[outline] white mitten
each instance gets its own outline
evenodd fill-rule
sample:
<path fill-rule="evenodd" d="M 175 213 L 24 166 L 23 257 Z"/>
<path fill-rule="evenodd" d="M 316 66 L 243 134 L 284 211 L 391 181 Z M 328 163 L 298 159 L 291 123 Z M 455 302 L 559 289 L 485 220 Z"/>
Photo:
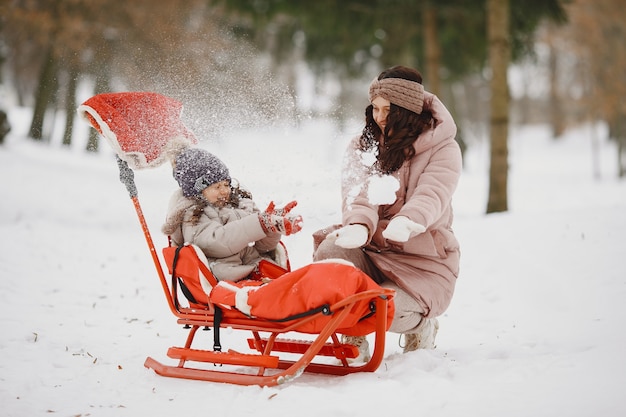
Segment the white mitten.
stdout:
<path fill-rule="evenodd" d="M 410 237 L 422 233 L 426 230 L 426 227 L 411 220 L 407 217 L 403 216 L 399 216 L 392 219 L 389 223 L 386 229 L 382 232 L 382 236 L 386 239 L 398 242 L 404 242 L 408 241 Z"/>
<path fill-rule="evenodd" d="M 338 229 L 326 236 L 326 239 L 334 240 L 335 245 L 348 249 L 361 247 L 367 243 L 369 232 L 366 226 L 359 224 L 351 224 Z"/>

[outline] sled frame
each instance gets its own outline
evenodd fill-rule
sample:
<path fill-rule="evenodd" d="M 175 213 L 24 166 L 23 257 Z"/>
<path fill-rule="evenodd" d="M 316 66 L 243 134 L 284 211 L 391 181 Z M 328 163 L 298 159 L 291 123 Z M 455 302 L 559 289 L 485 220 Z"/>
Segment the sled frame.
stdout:
<path fill-rule="evenodd" d="M 155 371 L 160 376 L 243 385 L 276 386 L 290 381 L 305 372 L 341 376 L 359 372 L 374 372 L 381 364 L 384 354 L 388 304 L 393 296 L 393 290 L 383 288 L 364 291 L 350 296 L 330 306 L 329 310 L 286 322 L 277 322 L 228 314 L 216 320 L 216 310 L 211 304 L 205 308 L 186 307 L 181 305 L 175 277 L 169 282 L 156 250 L 139 202 L 133 171 L 126 162 L 117 157 L 120 180 L 127 188 L 141 226 L 170 310 L 177 319 L 177 323 L 189 330 L 183 347 L 172 346 L 168 349 L 167 356 L 178 361 L 176 365 L 167 365 L 151 357 L 145 360 L 144 366 Z M 350 364 L 348 360 L 359 355 L 356 346 L 340 343 L 340 337 L 336 331 L 353 306 L 366 299 L 374 306 L 375 321 L 374 347 L 368 362 Z M 193 343 L 200 328 L 204 330 L 226 328 L 252 332 L 247 342 L 253 353 L 242 353 L 231 350 L 222 353 L 221 346 L 213 350 L 193 348 Z M 281 339 L 279 336 L 298 332 L 298 328 L 309 321 L 319 318 L 322 314 L 331 315 L 330 319 L 318 334 L 308 336 L 314 340 Z M 321 357 L 334 358 L 321 362 Z M 205 366 L 192 366 L 199 362 Z"/>

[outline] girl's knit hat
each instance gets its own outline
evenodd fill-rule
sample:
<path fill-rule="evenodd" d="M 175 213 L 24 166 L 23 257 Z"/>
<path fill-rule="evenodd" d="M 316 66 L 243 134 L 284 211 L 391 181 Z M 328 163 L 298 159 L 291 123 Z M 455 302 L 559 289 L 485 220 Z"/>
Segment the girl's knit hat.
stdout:
<path fill-rule="evenodd" d="M 231 180 L 228 169 L 224 163 L 214 155 L 205 150 L 197 148 L 187 148 L 176 157 L 173 175 L 181 188 L 184 196 L 189 197 L 198 196 L 207 187 L 218 182 Z"/>

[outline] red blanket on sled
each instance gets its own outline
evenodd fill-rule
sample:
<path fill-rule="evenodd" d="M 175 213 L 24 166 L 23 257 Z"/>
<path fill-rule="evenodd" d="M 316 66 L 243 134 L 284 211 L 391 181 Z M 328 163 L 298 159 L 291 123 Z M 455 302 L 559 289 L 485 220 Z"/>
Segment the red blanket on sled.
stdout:
<path fill-rule="evenodd" d="M 231 309 L 236 309 L 250 316 L 270 320 L 283 321 L 291 317 L 297 317 L 343 300 L 349 296 L 365 291 L 380 288 L 373 280 L 360 270 L 352 266 L 339 263 L 314 263 L 285 274 L 265 284 L 256 281 L 220 282 L 212 290 L 209 299 L 215 305 Z M 350 312 L 338 328 L 337 332 L 348 335 L 365 335 L 375 331 L 375 315 L 371 314 L 371 308 L 375 300 L 364 299 L 354 304 Z M 323 315 L 302 325 L 297 330 L 304 333 L 319 333 L 332 317 L 328 315 Z M 393 300 L 390 300 L 386 314 L 388 326 L 392 323 L 394 309 Z"/>
<path fill-rule="evenodd" d="M 190 245 L 179 248 L 173 247 L 164 248 L 163 254 L 170 273 L 181 278 L 188 292 L 187 297 L 196 302 L 191 302 L 194 308 L 199 308 L 210 303 L 223 308 L 227 317 L 229 312 L 243 313 L 251 317 L 292 323 L 288 318 L 304 314 L 341 301 L 354 294 L 369 290 L 381 288 L 369 276 L 351 265 L 339 263 L 314 263 L 292 271 L 285 272 L 279 267 L 261 269 L 264 275 L 274 279 L 265 282 L 258 280 L 243 280 L 238 282 L 216 281 L 206 264 L 206 259 L 197 247 Z M 371 303 L 375 300 L 364 299 L 354 304 L 350 312 L 337 331 L 347 335 L 365 335 L 375 331 L 375 316 L 370 314 Z M 330 316 L 321 316 L 300 326 L 297 330 L 304 333 L 318 334 L 330 319 Z M 387 316 L 388 328 L 391 324 L 394 312 L 393 299 L 388 301 Z"/>

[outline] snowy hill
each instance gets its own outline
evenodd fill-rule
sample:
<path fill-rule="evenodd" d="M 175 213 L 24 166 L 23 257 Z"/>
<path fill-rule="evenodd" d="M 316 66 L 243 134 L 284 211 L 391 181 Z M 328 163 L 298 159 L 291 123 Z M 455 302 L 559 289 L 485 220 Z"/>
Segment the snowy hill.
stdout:
<path fill-rule="evenodd" d="M 475 144 L 466 157 L 466 168 L 455 199 L 455 228 L 462 246 L 462 271 L 451 307 L 441 319 L 436 350 L 401 354 L 396 334 L 388 334 L 385 359 L 376 373 L 336 377 L 305 374 L 288 385 L 276 388 L 243 387 L 160 377 L 142 366 L 147 355 L 166 361 L 166 348 L 182 343 L 185 335 L 168 311 L 140 227 L 110 151 L 88 156 L 79 150 L 34 144 L 26 139 L 22 112 L 11 112 L 14 131 L 0 151 L 0 220 L 0 327 L 0 416 L 162 416 L 198 414 L 228 416 L 375 416 L 379 415 L 470 416 L 623 416 L 626 412 L 622 389 L 626 384 L 626 263 L 626 182 L 615 179 L 613 143 L 601 142 L 598 156 L 600 179 L 595 179 L 589 131 L 585 127 L 554 142 L 540 126 L 514 131 L 511 140 L 510 211 L 486 216 L 488 146 Z M 221 156 L 241 183 L 252 190 L 259 205 L 299 200 L 298 210 L 305 220 L 304 231 L 285 240 L 295 268 L 310 262 L 312 246 L 311 232 L 339 220 L 339 164 L 343 147 L 354 131 L 338 135 L 329 124 L 313 122 L 298 129 L 280 128 L 240 132 L 201 145 Z M 136 173 L 140 201 L 157 245 L 166 245 L 160 229 L 169 195 L 177 187 L 167 167 Z M 245 335 L 224 331 L 223 344 L 239 343 Z"/>

